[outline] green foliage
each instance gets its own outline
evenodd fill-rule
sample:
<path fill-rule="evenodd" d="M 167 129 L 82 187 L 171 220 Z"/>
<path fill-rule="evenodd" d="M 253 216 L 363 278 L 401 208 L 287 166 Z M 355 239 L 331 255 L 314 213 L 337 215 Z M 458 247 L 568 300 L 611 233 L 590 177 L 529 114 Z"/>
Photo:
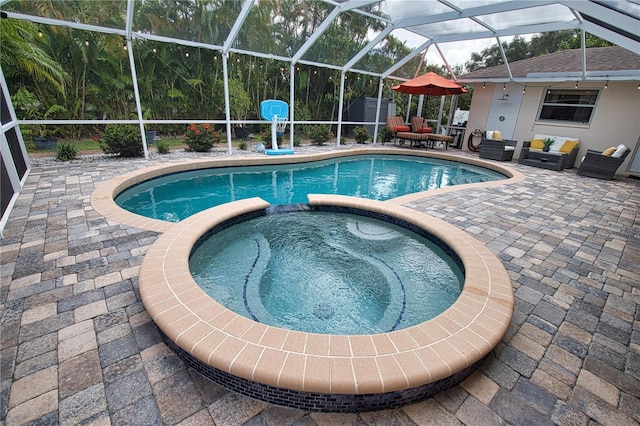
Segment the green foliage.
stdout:
<path fill-rule="evenodd" d="M 228 84 L 229 94 L 229 107 L 232 118 L 236 118 L 241 120 L 246 118 L 248 112 L 252 105 L 252 101 L 244 87 L 243 82 L 235 78 L 229 78 Z M 221 79 L 216 81 L 215 91 L 216 95 L 219 99 L 217 105 L 222 113 L 224 110 L 224 89 L 223 80 Z"/>
<path fill-rule="evenodd" d="M 295 120 L 300 121 L 311 121 L 311 114 L 307 106 L 303 104 L 301 100 L 296 100 L 294 104 L 294 114 Z M 306 124 L 302 125 L 296 126 L 296 129 L 301 129 L 305 136 L 308 136 L 310 129 L 314 126 Z"/>
<path fill-rule="evenodd" d="M 385 127 L 380 128 L 378 132 L 378 141 L 383 143 L 385 142 L 389 142 L 391 141 L 392 133 L 388 127 L 384 126 Z"/>
<path fill-rule="evenodd" d="M 511 62 L 569 49 L 576 49 L 581 47 L 581 39 L 580 30 L 567 30 L 547 32 L 534 35 L 528 43 L 523 37 L 515 36 L 511 43 L 503 42 L 502 45 L 509 62 Z M 465 65 L 466 72 L 470 72 L 503 64 L 504 62 L 498 45 L 496 44 L 483 50 L 479 53 L 473 52 L 471 58 Z M 612 46 L 613 44 L 602 39 L 587 33 L 585 43 L 586 47 L 597 47 Z"/>
<path fill-rule="evenodd" d="M 77 155 L 78 150 L 74 144 L 70 143 L 58 143 L 56 150 L 56 159 L 60 161 L 70 161 L 75 159 Z"/>
<path fill-rule="evenodd" d="M 353 129 L 354 139 L 355 139 L 357 143 L 365 143 L 370 137 L 368 130 L 365 127 L 359 126 Z"/>
<path fill-rule="evenodd" d="M 187 128 L 185 134 L 185 143 L 190 151 L 201 152 L 205 152 L 210 150 L 214 143 L 218 143 L 220 139 L 218 132 L 214 130 L 210 124 L 206 123 L 204 124 L 190 124 Z"/>
<path fill-rule="evenodd" d="M 58 113 L 66 111 L 66 109 L 61 105 L 55 104 L 48 107 L 33 93 L 28 90 L 24 87 L 21 87 L 12 97 L 12 102 L 16 111 L 20 119 L 45 120 Z M 35 127 L 40 137 L 50 136 L 50 132 L 47 132 L 47 125 L 36 125 Z"/>
<path fill-rule="evenodd" d="M 23 83 L 27 75 L 35 84 L 39 83 L 51 87 L 54 92 L 63 92 L 65 83 L 69 80 L 69 76 L 64 69 L 62 64 L 56 61 L 38 39 L 38 25 L 29 21 L 13 19 L 1 19 L 0 24 L 0 40 L 2 40 L 2 55 L 0 55 L 0 63 L 8 80 L 17 76 Z"/>
<path fill-rule="evenodd" d="M 159 140 L 156 144 L 156 148 L 158 153 L 161 154 L 168 154 L 170 151 L 170 145 L 167 141 L 161 140 Z"/>
<path fill-rule="evenodd" d="M 271 127 L 270 125 L 263 129 L 264 130 L 260 133 L 259 138 L 264 142 L 265 146 L 271 147 L 272 140 Z M 276 132 L 276 140 L 279 146 L 282 143 L 283 139 L 283 135 L 277 134 Z"/>
<path fill-rule="evenodd" d="M 104 132 L 103 137 L 100 141 L 100 146 L 103 151 L 108 154 L 117 154 L 123 157 L 137 157 L 142 156 L 144 152 L 142 144 L 141 136 L 137 127 L 129 125 L 115 124 L 113 125 L 107 125 Z"/>
<path fill-rule="evenodd" d="M 248 148 L 248 143 L 245 141 L 240 141 L 238 145 L 238 149 L 244 151 L 246 151 Z"/>
<path fill-rule="evenodd" d="M 320 146 L 329 140 L 331 132 L 329 126 L 325 125 L 315 125 L 309 132 L 309 137 L 314 145 Z"/>

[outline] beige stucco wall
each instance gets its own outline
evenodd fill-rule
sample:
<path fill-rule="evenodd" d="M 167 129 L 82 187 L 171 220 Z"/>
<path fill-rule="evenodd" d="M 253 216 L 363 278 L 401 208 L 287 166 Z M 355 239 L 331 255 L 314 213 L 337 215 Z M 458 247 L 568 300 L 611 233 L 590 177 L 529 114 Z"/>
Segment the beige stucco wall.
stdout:
<path fill-rule="evenodd" d="M 527 85 L 520 108 L 513 136 L 519 143 L 514 157 L 518 157 L 524 140 L 530 140 L 535 133 L 578 137 L 581 141 L 576 168 L 587 149 L 602 150 L 623 143 L 633 151 L 636 147 L 640 133 L 640 93 L 637 82 L 618 82 L 610 81 L 607 90 L 603 89 L 604 82 L 579 82 L 579 89 L 600 89 L 600 94 L 590 125 L 544 123 L 535 121 L 540 103 L 549 84 L 541 85 Z M 494 91 L 494 84 L 486 83 L 485 89 L 481 83 L 474 85 L 474 89 L 467 130 L 468 132 L 478 128 L 485 130 Z M 561 84 L 554 84 L 552 88 L 574 88 L 575 81 Z M 626 171 L 632 156 L 630 154 L 618 172 Z"/>

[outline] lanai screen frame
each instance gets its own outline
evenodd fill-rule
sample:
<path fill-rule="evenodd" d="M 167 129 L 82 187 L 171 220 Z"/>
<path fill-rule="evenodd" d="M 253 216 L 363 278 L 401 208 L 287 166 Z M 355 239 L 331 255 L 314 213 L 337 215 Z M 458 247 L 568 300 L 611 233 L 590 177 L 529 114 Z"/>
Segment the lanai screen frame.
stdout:
<path fill-rule="evenodd" d="M 328 124 L 337 125 L 336 139 L 339 146 L 342 124 L 363 124 L 343 121 L 342 114 L 344 107 L 344 81 L 347 72 L 362 74 L 379 79 L 377 111 L 373 139 L 375 144 L 380 120 L 380 110 L 384 80 L 388 78 L 401 81 L 406 79 L 392 76 L 394 72 L 433 45 L 452 75 L 456 79 L 446 58 L 439 49 L 439 44 L 489 38 L 495 39 L 499 47 L 511 81 L 515 81 L 510 71 L 508 60 L 502 48 L 501 38 L 519 35 L 579 28 L 583 37 L 583 80 L 589 80 L 584 59 L 584 33 L 588 32 L 634 52 L 640 51 L 640 38 L 636 33 L 640 17 L 640 6 L 628 0 L 613 1 L 587 0 L 536 0 L 530 1 L 488 0 L 471 2 L 458 0 L 421 0 L 403 1 L 347 0 L 343 1 L 321 0 L 333 8 L 316 32 L 311 35 L 297 52 L 289 57 L 235 48 L 234 43 L 253 7 L 259 7 L 258 0 L 245 0 L 230 33 L 222 45 L 211 44 L 145 33 L 133 30 L 133 18 L 138 0 L 127 0 L 125 28 L 114 28 L 11 12 L 4 12 L 8 18 L 28 20 L 38 24 L 67 27 L 87 32 L 117 35 L 126 40 L 136 106 L 137 120 L 19 120 L 17 124 L 84 124 L 101 125 L 115 123 L 137 124 L 140 129 L 145 158 L 149 156 L 144 124 L 176 124 L 203 123 L 224 124 L 226 128 L 228 154 L 232 152 L 231 125 L 240 121 L 231 119 L 229 106 L 228 67 L 228 54 L 236 53 L 285 62 L 290 64 L 289 105 L 295 103 L 295 67 L 300 64 L 338 70 L 341 76 L 338 113 L 337 121 L 295 121 L 294 108 L 290 108 L 289 129 L 291 142 L 293 138 L 295 124 Z M 225 120 L 144 120 L 137 80 L 132 39 L 174 44 L 219 52 L 222 56 L 225 105 Z M 386 25 L 365 47 L 344 64 L 334 65 L 302 59 L 304 55 L 340 14 L 347 12 L 360 13 L 379 20 Z M 395 30 L 403 30 L 422 41 L 412 52 L 381 73 L 354 68 L 358 62 Z M 533 20 L 512 26 L 501 21 L 501 17 L 545 11 L 545 8 L 564 11 L 569 18 L 552 22 L 540 22 Z M 379 17 L 361 8 L 377 4 L 388 15 Z M 469 31 L 433 31 L 451 23 L 459 24 Z M 1 7 L 14 0 L 0 0 Z M 263 123 L 263 121 L 243 121 L 243 123 Z M 522 83 L 527 79 L 517 79 Z"/>

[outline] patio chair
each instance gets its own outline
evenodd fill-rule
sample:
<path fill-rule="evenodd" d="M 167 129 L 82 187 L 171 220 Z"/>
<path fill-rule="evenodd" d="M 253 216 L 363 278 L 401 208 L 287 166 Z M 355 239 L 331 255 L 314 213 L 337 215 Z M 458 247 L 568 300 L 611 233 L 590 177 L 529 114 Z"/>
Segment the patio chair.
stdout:
<path fill-rule="evenodd" d="M 513 155 L 517 144 L 517 140 L 498 140 L 483 138 L 482 141 L 479 156 L 482 159 L 490 159 L 498 161 L 512 161 Z"/>
<path fill-rule="evenodd" d="M 432 133 L 433 129 L 432 128 L 428 126 L 427 122 L 424 118 L 416 116 L 411 119 L 411 131 L 415 133 Z"/>
<path fill-rule="evenodd" d="M 404 120 L 399 116 L 388 116 L 387 119 L 387 127 L 391 134 L 391 138 L 397 138 L 397 132 L 406 132 L 410 131 L 410 127 L 405 125 Z"/>
<path fill-rule="evenodd" d="M 620 165 L 623 163 L 630 151 L 625 145 L 620 150 L 621 154 L 614 157 L 615 153 L 610 152 L 611 148 L 603 152 L 592 150 L 588 150 L 580 165 L 577 170 L 577 174 L 585 176 L 608 180 L 612 179 Z"/>

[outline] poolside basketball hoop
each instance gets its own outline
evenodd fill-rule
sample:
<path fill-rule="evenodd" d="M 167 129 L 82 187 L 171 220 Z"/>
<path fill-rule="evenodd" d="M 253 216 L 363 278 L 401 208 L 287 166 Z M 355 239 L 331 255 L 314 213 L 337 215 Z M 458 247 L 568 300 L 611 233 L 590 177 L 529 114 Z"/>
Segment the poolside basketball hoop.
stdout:
<path fill-rule="evenodd" d="M 286 102 L 279 100 L 265 100 L 260 103 L 260 114 L 262 119 L 271 121 L 272 125 L 272 129 L 271 133 L 272 139 L 272 149 L 263 151 L 268 155 L 291 154 L 293 153 L 293 149 L 286 149 L 282 150 L 278 148 L 277 137 L 283 135 L 286 128 L 289 111 L 288 105 Z"/>
<path fill-rule="evenodd" d="M 275 116 L 274 117 L 272 121 L 272 125 L 276 127 L 276 135 L 279 137 L 283 136 L 287 125 L 286 118 L 282 118 Z"/>

